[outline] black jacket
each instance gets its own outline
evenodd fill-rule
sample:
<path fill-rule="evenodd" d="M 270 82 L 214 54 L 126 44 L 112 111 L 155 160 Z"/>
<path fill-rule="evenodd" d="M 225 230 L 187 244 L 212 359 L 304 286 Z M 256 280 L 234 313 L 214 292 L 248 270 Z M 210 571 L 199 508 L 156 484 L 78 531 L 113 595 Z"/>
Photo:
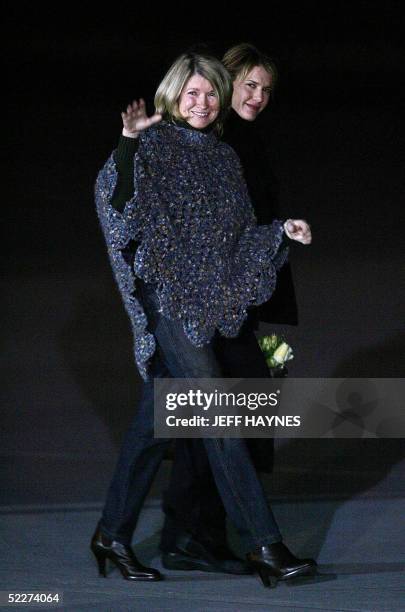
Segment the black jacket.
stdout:
<path fill-rule="evenodd" d="M 241 119 L 232 109 L 226 122 L 223 140 L 229 144 L 236 152 L 240 158 L 257 219 L 259 224 L 270 224 L 274 218 L 282 218 L 279 208 L 279 184 L 272 171 L 268 153 L 258 125 Z M 290 264 L 286 264 L 278 274 L 276 290 L 268 302 L 254 309 L 256 314 L 252 317 L 264 322 L 297 325 L 298 321 L 297 305 Z"/>

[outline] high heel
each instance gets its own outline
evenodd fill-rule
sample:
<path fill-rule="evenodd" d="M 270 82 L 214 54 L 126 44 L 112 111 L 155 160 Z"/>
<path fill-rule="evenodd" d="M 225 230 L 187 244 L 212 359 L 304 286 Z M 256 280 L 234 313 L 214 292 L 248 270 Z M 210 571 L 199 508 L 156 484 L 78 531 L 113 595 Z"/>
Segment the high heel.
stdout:
<path fill-rule="evenodd" d="M 269 573 L 267 568 L 259 567 L 256 566 L 256 569 L 258 574 L 261 579 L 264 586 L 268 588 L 274 588 L 277 584 L 277 577 L 276 577 Z M 251 566 L 255 569 L 255 565 Z"/>
<path fill-rule="evenodd" d="M 99 574 L 107 578 L 106 565 L 107 558 L 104 553 L 101 553 L 96 549 L 91 548 L 96 558 L 97 564 L 98 564 Z"/>
<path fill-rule="evenodd" d="M 140 580 L 155 581 L 164 579 L 158 570 L 146 567 L 141 564 L 136 557 L 130 546 L 125 545 L 109 538 L 102 533 L 98 526 L 92 538 L 90 547 L 96 559 L 100 575 L 107 578 L 107 560 L 113 563 L 120 571 L 123 577 L 128 580 Z"/>
<path fill-rule="evenodd" d="M 284 543 L 280 542 L 276 542 L 267 546 L 263 546 L 251 553 L 247 553 L 247 559 L 253 571 L 257 573 L 261 579 L 265 587 L 272 587 L 276 586 L 278 580 L 283 581 L 298 577 L 313 575 L 316 571 L 317 565 L 313 559 L 300 559 L 294 556 Z"/>

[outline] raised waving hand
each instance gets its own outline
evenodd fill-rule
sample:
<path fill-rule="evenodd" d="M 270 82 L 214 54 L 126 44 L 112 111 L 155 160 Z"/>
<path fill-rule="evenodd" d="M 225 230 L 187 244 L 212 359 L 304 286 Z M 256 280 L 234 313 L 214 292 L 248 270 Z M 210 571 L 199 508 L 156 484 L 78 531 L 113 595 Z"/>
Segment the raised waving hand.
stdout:
<path fill-rule="evenodd" d="M 156 113 L 150 117 L 146 115 L 145 101 L 141 98 L 138 103 L 135 99 L 133 103 L 128 105 L 127 110 L 121 113 L 123 124 L 123 129 L 122 134 L 127 137 L 133 138 L 137 138 L 141 132 L 162 120 L 162 115 Z"/>

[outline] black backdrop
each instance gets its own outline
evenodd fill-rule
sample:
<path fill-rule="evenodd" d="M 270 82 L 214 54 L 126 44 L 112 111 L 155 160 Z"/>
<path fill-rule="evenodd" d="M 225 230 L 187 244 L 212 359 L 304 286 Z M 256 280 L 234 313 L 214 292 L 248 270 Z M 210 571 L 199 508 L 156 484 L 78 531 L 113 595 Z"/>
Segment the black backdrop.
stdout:
<path fill-rule="evenodd" d="M 133 412 L 141 384 L 133 362 L 129 326 L 111 275 L 93 204 L 93 185 L 98 170 L 116 144 L 120 129 L 120 112 L 133 97 L 145 96 L 150 111 L 155 87 L 174 58 L 192 44 L 204 42 L 220 55 L 229 45 L 248 40 L 273 55 L 280 72 L 279 84 L 269 109 L 260 120 L 271 151 L 273 170 L 280 181 L 280 199 L 285 214 L 306 217 L 313 227 L 314 243 L 309 249 L 297 246 L 291 256 L 300 309 L 300 327 L 282 329 L 297 355 L 289 370 L 293 376 L 403 376 L 404 367 L 404 251 L 403 247 L 404 39 L 399 2 L 266 2 L 266 8 L 231 9 L 230 4 L 143 8 L 119 4 L 87 14 L 72 5 L 20 9 L 14 4 L 6 7 L 4 93 L 5 109 L 3 214 L 5 218 L 4 256 L 3 467 L 4 474 L 3 503 L 101 500 L 120 438 Z M 325 453 L 325 465 L 347 461 L 355 469 L 385 470 L 401 456 L 398 441 L 339 441 L 294 443 L 282 461 L 298 462 Z"/>

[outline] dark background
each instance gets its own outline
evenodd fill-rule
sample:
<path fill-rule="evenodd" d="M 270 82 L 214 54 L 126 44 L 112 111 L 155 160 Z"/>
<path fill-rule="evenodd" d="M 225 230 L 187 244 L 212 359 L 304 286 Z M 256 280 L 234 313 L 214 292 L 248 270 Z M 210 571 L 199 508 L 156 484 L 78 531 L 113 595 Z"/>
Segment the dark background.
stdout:
<path fill-rule="evenodd" d="M 6 108 L 3 147 L 6 188 L 3 192 L 3 214 L 5 218 L 3 293 L 4 314 L 2 427 L 3 504 L 89 503 L 102 501 L 122 434 L 136 405 L 141 382 L 133 361 L 129 325 L 113 280 L 93 204 L 93 186 L 98 171 L 116 144 L 121 128 L 120 111 L 133 99 L 144 95 L 151 113 L 154 90 L 174 58 L 192 44 L 204 42 L 221 55 L 230 45 L 249 40 L 274 57 L 281 76 L 274 98 L 260 120 L 271 154 L 273 172 L 280 182 L 280 202 L 285 215 L 304 217 L 311 223 L 314 238 L 312 247 L 293 246 L 291 258 L 299 305 L 300 327 L 263 326 L 261 332 L 282 331 L 294 349 L 295 357 L 289 369 L 292 376 L 403 377 L 405 346 L 403 304 L 405 295 L 403 234 L 405 58 L 403 21 L 400 15 L 400 2 L 285 2 L 234 9 L 227 3 L 185 5 L 167 8 L 114 5 L 88 15 L 72 5 L 56 5 L 49 9 L 6 6 L 4 100 Z M 287 467 L 327 471 L 329 478 L 298 481 L 279 478 L 276 483 L 284 494 L 338 495 L 368 489 L 381 481 L 402 456 L 399 440 L 308 440 L 280 446 L 275 460 L 279 475 Z M 385 493 L 396 493 L 392 481 Z M 347 469 L 359 477 L 347 479 Z"/>

